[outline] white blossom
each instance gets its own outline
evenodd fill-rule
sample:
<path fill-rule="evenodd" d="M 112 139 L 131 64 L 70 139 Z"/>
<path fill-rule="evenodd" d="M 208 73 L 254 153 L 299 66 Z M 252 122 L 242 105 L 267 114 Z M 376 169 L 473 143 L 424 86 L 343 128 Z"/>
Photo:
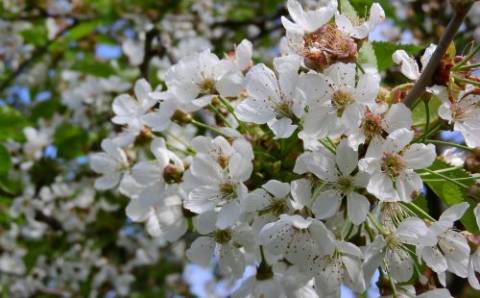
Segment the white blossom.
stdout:
<path fill-rule="evenodd" d="M 436 157 L 434 145 L 416 143 L 409 145 L 413 139 L 413 132 L 407 129 L 403 128 L 391 133 L 385 140 L 377 139 L 369 145 L 365 158 L 359 162 L 359 168 L 364 171 L 372 175 L 367 186 L 368 191 L 382 201 L 410 201 L 415 198 L 422 188 L 422 181 L 419 175 L 414 171 L 416 170 L 428 167 L 432 164 Z"/>

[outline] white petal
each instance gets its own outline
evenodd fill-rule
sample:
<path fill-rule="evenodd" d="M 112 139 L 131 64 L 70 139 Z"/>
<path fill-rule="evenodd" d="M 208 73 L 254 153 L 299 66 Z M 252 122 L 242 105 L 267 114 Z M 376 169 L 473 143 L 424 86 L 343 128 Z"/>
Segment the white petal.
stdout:
<path fill-rule="evenodd" d="M 220 271 L 223 275 L 228 276 L 232 275 L 237 278 L 241 277 L 244 271 L 245 267 L 245 259 L 244 255 L 240 251 L 240 250 L 236 248 L 231 245 L 222 245 L 222 246 L 219 252 L 219 264 Z"/>
<path fill-rule="evenodd" d="M 410 146 L 404 151 L 403 156 L 405 162 L 407 167 L 413 169 L 420 169 L 425 168 L 431 166 L 434 161 L 436 157 L 435 147 L 432 143 L 427 145 L 423 144 L 415 143 Z"/>
<path fill-rule="evenodd" d="M 340 63 L 336 63 L 327 68 L 324 73 L 329 76 L 334 83 L 337 90 L 341 90 L 346 91 L 351 90 L 355 87 L 356 77 L 356 68 L 355 64 L 349 63 L 350 64 Z"/>
<path fill-rule="evenodd" d="M 417 63 L 413 58 L 409 56 L 405 50 L 398 50 L 396 51 L 395 51 L 392 57 L 393 61 L 401 66 L 401 71 L 405 76 L 411 80 L 417 80 L 420 76 L 420 71 Z"/>
<path fill-rule="evenodd" d="M 361 74 L 357 85 L 355 95 L 356 101 L 365 104 L 374 104 L 380 89 L 380 76 L 375 73 L 370 73 L 366 72 L 368 73 Z"/>
<path fill-rule="evenodd" d="M 215 243 L 212 238 L 208 237 L 202 237 L 195 239 L 190 248 L 186 252 L 187 257 L 193 262 L 197 264 L 201 265 L 205 267 L 209 265 L 216 244 Z"/>
<path fill-rule="evenodd" d="M 276 198 L 283 198 L 287 196 L 290 192 L 290 184 L 288 183 L 284 183 L 277 180 L 270 180 L 262 186 L 265 189 Z"/>
<path fill-rule="evenodd" d="M 348 141 L 344 138 L 337 147 L 336 150 L 336 163 L 342 174 L 346 176 L 350 175 L 357 166 L 358 160 L 358 153 L 355 151 L 348 145 Z"/>
<path fill-rule="evenodd" d="M 401 222 L 396 231 L 396 237 L 406 244 L 414 245 L 419 246 L 431 246 L 436 245 L 437 241 L 436 237 L 428 228 L 424 221 L 416 217 L 409 217 Z"/>
<path fill-rule="evenodd" d="M 402 102 L 397 104 L 393 104 L 390 108 L 385 117 L 384 122 L 384 129 L 389 133 L 401 128 L 405 128 L 409 129 L 412 125 L 412 119 L 411 112 Z"/>
<path fill-rule="evenodd" d="M 116 186 L 118 183 L 120 179 L 121 175 L 116 173 L 114 173 L 110 175 L 105 175 L 95 180 L 95 188 L 99 190 L 105 190 L 110 189 Z"/>
<path fill-rule="evenodd" d="M 410 202 L 411 200 L 416 198 L 422 189 L 423 183 L 419 175 L 412 170 L 409 170 L 402 173 L 397 177 L 395 185 L 398 192 L 398 195 L 401 201 Z"/>
<path fill-rule="evenodd" d="M 480 203 L 478 203 L 476 207 L 474 209 L 474 213 L 476 220 L 477 225 L 480 229 Z"/>
<path fill-rule="evenodd" d="M 424 53 L 421 58 L 422 68 L 424 69 L 430 60 L 437 47 L 436 45 L 432 44 L 431 44 L 425 49 L 425 53 Z"/>
<path fill-rule="evenodd" d="M 219 212 L 217 221 L 216 226 L 220 229 L 225 229 L 231 226 L 237 222 L 240 217 L 241 213 L 240 205 L 238 201 L 233 201 L 229 203 L 228 203 L 221 208 Z"/>
<path fill-rule="evenodd" d="M 394 132 L 390 133 L 385 144 L 386 149 L 391 152 L 397 152 L 399 151 L 409 144 L 413 139 L 414 135 L 413 131 L 403 128 L 401 129 L 395 130 Z"/>
<path fill-rule="evenodd" d="M 332 88 L 330 87 L 332 83 L 328 77 L 322 74 L 310 72 L 311 73 L 305 73 L 300 76 L 298 83 L 298 87 L 303 93 L 309 105 L 323 106 L 326 102 L 330 100 L 333 92 Z"/>
<path fill-rule="evenodd" d="M 243 101 L 236 107 L 235 112 L 237 116 L 241 121 L 259 124 L 262 124 L 266 123 L 275 117 L 275 114 L 273 110 L 269 109 L 265 102 L 261 101 L 261 100 L 250 97 Z"/>
<path fill-rule="evenodd" d="M 246 69 L 252 65 L 252 48 L 253 48 L 252 44 L 249 40 L 245 39 L 236 47 L 235 55 L 235 59 L 238 65 L 238 66 L 241 70 L 245 70 Z"/>
<path fill-rule="evenodd" d="M 260 232 L 259 236 L 261 244 L 265 246 L 265 247 L 271 254 L 276 255 L 280 255 L 284 253 L 293 233 L 293 230 L 289 223 L 282 221 L 278 221 L 273 223 L 270 223 L 264 226 Z"/>
<path fill-rule="evenodd" d="M 375 196 L 380 200 L 385 201 L 399 201 L 398 195 L 394 189 L 392 180 L 386 175 L 382 173 L 377 173 L 371 177 L 370 181 L 367 187 L 368 191 Z"/>
<path fill-rule="evenodd" d="M 145 161 L 141 161 L 135 165 L 132 169 L 132 175 L 137 183 L 144 185 L 150 185 L 157 182 L 163 182 L 163 169 L 160 164 L 155 162 Z"/>
<path fill-rule="evenodd" d="M 310 181 L 306 179 L 299 179 L 291 182 L 291 194 L 294 201 L 292 202 L 294 209 L 303 209 L 303 207 L 310 207 L 312 199 L 312 186 Z"/>
<path fill-rule="evenodd" d="M 428 247 L 424 247 L 418 250 L 419 257 L 421 257 L 430 268 L 437 273 L 446 271 L 448 267 L 447 262 L 445 258 L 438 249 L 437 247 L 430 246 Z"/>
<path fill-rule="evenodd" d="M 229 169 L 229 173 L 232 180 L 236 182 L 242 182 L 247 180 L 250 176 L 253 170 L 253 166 L 251 162 L 242 157 L 240 154 L 236 153 L 230 158 L 228 167 Z"/>
<path fill-rule="evenodd" d="M 358 225 L 362 223 L 366 218 L 369 211 L 370 205 L 369 201 L 366 197 L 355 192 L 353 192 L 347 195 L 347 210 L 349 219 L 351 220 L 353 224 Z"/>
<path fill-rule="evenodd" d="M 209 186 L 203 186 L 195 188 L 191 191 L 184 203 L 186 209 L 196 213 L 202 213 L 206 211 L 211 210 L 215 207 L 216 203 L 220 198 L 219 189 L 215 187 Z"/>
<path fill-rule="evenodd" d="M 445 223 L 451 227 L 455 221 L 456 221 L 460 220 L 469 207 L 469 203 L 465 202 L 457 204 L 456 204 L 450 207 L 442 213 L 439 219 L 439 221 L 445 222 Z"/>
<path fill-rule="evenodd" d="M 295 131 L 297 127 L 297 125 L 292 125 L 292 120 L 289 118 L 283 117 L 285 118 L 278 119 L 274 119 L 267 122 L 268 125 L 274 134 L 275 135 L 275 139 L 286 138 L 290 137 Z"/>
<path fill-rule="evenodd" d="M 390 273 L 393 278 L 398 282 L 406 282 L 412 277 L 413 273 L 413 261 L 410 256 L 406 251 L 399 249 L 388 249 L 386 256 L 386 263 Z"/>
<path fill-rule="evenodd" d="M 216 229 L 216 224 L 218 215 L 216 211 L 211 210 L 203 213 L 193 218 L 193 223 L 196 230 L 200 234 L 204 235 L 208 234 L 212 232 Z"/>
<path fill-rule="evenodd" d="M 328 191 L 321 192 L 318 199 L 314 203 L 312 207 L 312 211 L 313 211 L 317 218 L 322 219 L 330 218 L 337 212 L 340 206 L 342 199 L 341 195 L 337 191 L 333 190 L 326 190 Z"/>
<path fill-rule="evenodd" d="M 196 156 L 193 160 L 190 169 L 192 174 L 203 181 L 213 183 L 218 183 L 222 176 L 222 171 L 219 165 L 210 158 L 205 156 Z"/>
<path fill-rule="evenodd" d="M 150 96 L 150 94 L 152 90 L 150 85 L 144 78 L 140 79 L 135 82 L 134 91 L 136 97 L 140 103 L 143 111 L 146 111 L 154 106 L 157 101 Z"/>

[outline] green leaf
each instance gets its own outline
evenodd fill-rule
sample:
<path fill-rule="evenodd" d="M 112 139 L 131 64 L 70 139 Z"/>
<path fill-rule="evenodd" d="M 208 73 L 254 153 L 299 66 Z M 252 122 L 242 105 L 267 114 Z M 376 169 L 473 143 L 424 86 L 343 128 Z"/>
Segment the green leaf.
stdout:
<path fill-rule="evenodd" d="M 11 140 L 19 141 L 20 142 L 26 140 L 22 130 L 28 125 L 28 122 L 24 116 L 17 110 L 7 106 L 2 106 L 0 109 L 0 141 Z"/>
<path fill-rule="evenodd" d="M 345 0 L 341 0 L 339 1 L 341 12 L 342 14 L 352 19 L 358 19 L 358 15 L 357 12 L 350 2 L 351 1 Z"/>
<path fill-rule="evenodd" d="M 64 124 L 57 129 L 54 136 L 54 145 L 57 146 L 58 151 L 57 152 L 58 156 L 68 159 L 72 159 L 79 156 L 83 155 L 85 147 L 88 141 L 88 134 L 85 130 L 80 127 L 74 126 L 70 124 Z"/>
<path fill-rule="evenodd" d="M 383 71 L 389 68 L 394 65 L 392 58 L 393 53 L 397 50 L 403 49 L 410 55 L 415 55 L 423 49 L 422 47 L 410 44 L 396 44 L 389 42 L 377 42 L 373 41 L 372 45 L 376 55 L 378 66 L 379 71 Z"/>
<path fill-rule="evenodd" d="M 35 121 L 42 118 L 46 119 L 50 119 L 53 116 L 60 106 L 60 104 L 59 100 L 51 99 L 50 100 L 46 100 L 39 102 L 32 108 L 31 116 L 32 121 Z"/>
<path fill-rule="evenodd" d="M 396 13 L 395 8 L 392 4 L 390 0 L 354 0 L 350 2 L 360 17 L 364 18 L 368 16 L 369 10 L 372 4 L 376 2 L 380 4 L 384 10 L 387 17 L 387 18 L 392 19 L 396 19 Z"/>
<path fill-rule="evenodd" d="M 469 203 L 470 207 L 461 220 L 466 229 L 471 232 L 478 234 L 479 230 L 477 226 L 473 210 L 476 205 L 475 200 L 469 196 L 466 190 L 452 182 L 444 180 L 442 181 L 425 181 L 425 183 L 446 205 L 451 206 L 460 203 L 465 202 Z M 440 173 L 443 175 L 453 179 L 460 178 L 469 178 L 473 177 L 467 172 L 462 169 L 454 169 L 456 170 Z M 444 162 L 437 159 L 429 169 L 433 171 L 452 167 Z M 469 180 L 462 180 L 461 183 L 469 187 L 475 183 L 473 179 Z M 439 177 L 435 175 L 430 175 L 426 176 L 422 176 L 422 179 L 439 179 Z"/>
<path fill-rule="evenodd" d="M 360 48 L 357 62 L 361 65 L 367 66 L 371 66 L 377 69 L 378 68 L 378 64 L 375 52 L 371 42 L 367 42 L 363 44 L 364 45 Z"/>
<path fill-rule="evenodd" d="M 90 34 L 95 32 L 96 28 L 101 24 L 100 20 L 94 20 L 85 22 L 79 24 L 68 31 L 66 38 L 67 40 L 72 41 L 78 40 Z"/>
<path fill-rule="evenodd" d="M 83 73 L 101 77 L 108 77 L 115 74 L 115 70 L 110 64 L 99 61 L 93 57 L 88 56 L 83 59 L 75 62 L 72 66 L 72 69 Z"/>
<path fill-rule="evenodd" d="M 20 181 L 15 180 L 11 179 L 7 173 L 0 173 L 0 194 L 10 196 L 8 197 L 13 197 L 17 196 L 21 193 L 22 189 L 22 185 Z"/>
<path fill-rule="evenodd" d="M 38 24 L 40 25 L 35 25 L 32 27 L 23 31 L 20 33 L 26 43 L 31 44 L 35 46 L 41 46 L 45 44 L 47 42 L 48 36 L 47 30 L 43 24 Z"/>
<path fill-rule="evenodd" d="M 0 174 L 3 174 L 8 173 L 11 167 L 11 162 L 10 155 L 8 151 L 5 147 L 4 145 L 0 144 Z"/>
<path fill-rule="evenodd" d="M 413 109 L 412 113 L 412 117 L 413 125 L 416 126 L 421 126 L 425 125 L 426 118 L 426 114 L 425 105 L 421 102 Z M 438 116 L 438 110 L 441 104 L 441 101 L 436 97 L 432 97 L 429 101 L 429 106 L 430 122 Z"/>

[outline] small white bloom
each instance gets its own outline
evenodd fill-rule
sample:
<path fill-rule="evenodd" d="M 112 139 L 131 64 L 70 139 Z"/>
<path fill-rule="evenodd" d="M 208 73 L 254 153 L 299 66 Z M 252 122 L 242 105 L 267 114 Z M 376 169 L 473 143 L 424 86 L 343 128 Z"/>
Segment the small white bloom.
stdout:
<path fill-rule="evenodd" d="M 173 99 L 179 109 L 189 112 L 199 110 L 208 105 L 211 101 L 213 97 L 219 95 L 223 97 L 237 97 L 243 84 L 243 75 L 234 62 L 225 59 L 221 60 L 209 50 L 205 50 L 182 59 L 168 70 L 165 76 L 165 80 L 168 90 L 164 92 L 156 92 L 151 95 L 158 100 Z"/>
<path fill-rule="evenodd" d="M 304 108 L 303 99 L 297 87 L 297 82 L 299 77 L 298 73 L 300 65 L 300 60 L 298 56 L 291 55 L 274 59 L 274 65 L 278 76 L 270 69 L 263 64 L 256 65 L 247 73 L 246 80 L 246 89 L 248 97 L 237 106 L 235 112 L 240 120 L 258 124 L 267 124 L 274 133 L 276 138 L 287 138 L 293 134 L 298 125 L 292 124 L 294 119 L 302 117 Z"/>
<path fill-rule="evenodd" d="M 470 248 L 467 241 L 463 235 L 453 230 L 453 226 L 454 222 L 460 219 L 469 207 L 468 203 L 464 202 L 453 206 L 444 211 L 437 222 L 432 223 L 429 229 L 439 240 L 432 245 L 426 246 L 417 246 L 417 252 L 419 257 L 423 259 L 428 266 L 434 271 L 441 274 L 447 270 L 465 279 L 468 275 L 468 269 L 470 253 Z"/>
<path fill-rule="evenodd" d="M 351 20 L 348 16 L 341 14 L 337 12 L 335 16 L 335 22 L 339 29 L 355 39 L 363 39 L 367 38 L 370 32 L 379 24 L 385 20 L 385 13 L 382 7 L 377 3 L 373 3 L 370 8 L 368 20 L 362 23 L 357 25 L 358 20 Z"/>
<path fill-rule="evenodd" d="M 380 78 L 378 74 L 367 72 L 365 73 L 357 72 L 355 64 L 336 63 L 325 70 L 324 74 L 319 74 L 309 73 L 302 76 L 300 80 L 301 84 L 301 89 L 304 93 L 307 100 L 309 109 L 304 118 L 304 123 L 303 130 L 300 134 L 301 138 L 307 138 L 313 136 L 318 139 L 324 138 L 329 135 L 338 135 L 345 132 L 346 128 L 351 129 L 360 127 L 364 108 L 375 104 L 376 99 L 380 86 Z M 355 77 L 358 75 L 358 83 Z"/>
<path fill-rule="evenodd" d="M 115 114 L 111 121 L 116 124 L 125 125 L 139 130 L 145 125 L 143 118 L 157 102 L 155 99 L 150 96 L 152 90 L 150 84 L 144 79 L 140 79 L 135 84 L 134 91 L 136 99 L 127 94 L 123 94 L 115 98 L 112 107 Z"/>
<path fill-rule="evenodd" d="M 95 184 L 95 188 L 102 190 L 110 189 L 114 187 L 118 184 L 126 170 L 128 170 L 129 165 L 126 153 L 116 144 L 108 139 L 102 140 L 101 146 L 104 152 L 92 154 L 90 157 L 90 164 L 93 171 L 102 175 L 101 177 L 96 179 Z"/>
<path fill-rule="evenodd" d="M 235 51 L 231 54 L 233 55 L 227 55 L 227 59 L 228 59 L 235 63 L 239 70 L 243 72 L 247 70 L 253 65 L 252 56 L 253 46 L 252 44 L 249 40 L 245 39 L 237 46 L 236 45 Z"/>
<path fill-rule="evenodd" d="M 155 157 L 154 161 L 141 161 L 134 165 L 132 169 L 132 175 L 137 183 L 144 187 L 143 191 L 138 196 L 138 198 L 132 198 L 126 209 L 127 216 L 134 221 L 145 221 L 151 214 L 151 210 L 153 206 L 166 204 L 163 200 L 163 196 L 166 196 L 170 190 L 169 187 L 176 188 L 175 183 L 177 183 L 184 169 L 183 161 L 172 151 L 168 150 L 164 139 L 160 138 L 155 138 L 152 142 L 150 147 L 152 152 Z"/>
<path fill-rule="evenodd" d="M 36 160 L 41 158 L 43 154 L 43 150 L 51 141 L 51 134 L 48 130 L 44 129 L 38 130 L 32 127 L 27 127 L 22 130 L 27 140 L 23 147 L 23 149 L 28 158 Z"/>
<path fill-rule="evenodd" d="M 421 62 L 421 66 L 419 66 L 416 60 L 408 55 L 408 53 L 404 50 L 398 50 L 394 52 L 392 58 L 395 63 L 400 65 L 400 69 L 403 75 L 405 75 L 409 80 L 415 81 L 419 79 L 421 73 L 428 63 L 436 49 L 437 45 L 431 44 L 425 51 L 420 60 Z"/>
<path fill-rule="evenodd" d="M 475 87 L 468 85 L 465 90 L 460 92 L 457 97 L 450 96 L 448 89 L 443 86 L 432 86 L 429 90 L 439 98 L 442 102 L 438 112 L 439 116 L 451 124 L 453 123 L 453 129 L 462 133 L 465 139 L 466 144 L 470 147 L 476 147 L 480 146 L 480 95 L 473 93 Z"/>
<path fill-rule="evenodd" d="M 239 218 L 241 214 L 241 201 L 246 195 L 248 191 L 243 182 L 249 178 L 253 169 L 252 161 L 253 155 L 250 143 L 242 139 L 237 139 L 231 144 L 224 138 L 220 136 L 212 140 L 208 138 L 200 136 L 192 140 L 192 146 L 197 151 L 197 155 L 193 159 L 189 169 L 184 176 L 185 181 L 181 186 L 189 193 L 184 203 L 186 208 L 195 213 L 201 213 L 216 208 L 220 208 L 217 225 L 220 228 L 226 228 L 234 224 Z"/>
<path fill-rule="evenodd" d="M 296 33 L 302 35 L 306 33 L 310 33 L 315 31 L 327 23 L 332 18 L 336 11 L 338 4 L 336 0 L 330 0 L 326 5 L 305 11 L 299 2 L 295 0 L 287 0 L 287 8 L 293 22 L 288 19 L 284 17 L 281 18 L 282 23 L 285 28 L 288 32 Z"/>
<path fill-rule="evenodd" d="M 358 161 L 358 153 L 349 146 L 347 140 L 343 139 L 337 147 L 335 155 L 322 148 L 314 152 L 305 152 L 298 157 L 295 165 L 294 172 L 300 174 L 307 172 L 312 173 L 326 183 L 324 189 L 313 203 L 312 210 L 318 219 L 324 219 L 334 216 L 339 210 L 344 197 L 347 202 L 347 213 L 350 220 L 356 225 L 361 224 L 365 219 L 369 211 L 370 205 L 368 199 L 356 190 L 366 187 L 369 176 L 364 172 L 360 171 L 355 173 Z"/>
<path fill-rule="evenodd" d="M 335 248 L 332 254 L 322 257 L 315 258 L 310 266 L 314 269 L 316 290 L 320 297 L 338 297 L 340 294 L 340 287 L 342 283 L 345 283 L 349 288 L 358 293 L 364 292 L 366 288 L 366 282 L 363 273 L 362 266 L 363 254 L 359 247 L 349 242 L 335 240 L 333 234 L 329 236 L 335 245 Z"/>
<path fill-rule="evenodd" d="M 215 224 L 217 215 L 215 211 L 209 211 L 200 215 L 194 219 L 194 226 L 201 235 L 205 235 L 197 238 L 186 252 L 187 257 L 193 262 L 203 266 L 208 266 L 214 254 L 219 255 L 219 262 L 220 272 L 225 276 L 229 276 L 233 278 L 240 278 L 244 271 L 248 259 L 245 255 L 245 251 L 241 248 L 248 248 L 252 246 L 251 239 L 254 238 L 249 227 L 242 226 L 238 226 L 225 229 L 218 229 Z"/>
<path fill-rule="evenodd" d="M 383 138 L 383 134 L 387 133 L 388 134 L 398 129 L 403 128 L 410 129 L 412 125 L 412 112 L 402 103 L 392 104 L 389 108 L 385 105 L 374 105 L 364 109 L 361 120 L 360 126 L 353 125 L 348 127 L 346 132 L 351 148 L 356 148 L 361 144 L 368 142 L 375 138 Z"/>
<path fill-rule="evenodd" d="M 375 139 L 369 146 L 365 158 L 359 161 L 359 168 L 364 171 L 372 175 L 367 187 L 368 191 L 382 201 L 409 201 L 421 191 L 423 185 L 420 176 L 414 171 L 416 170 L 428 167 L 432 164 L 436 157 L 435 148 L 431 143 L 427 145 L 418 143 L 409 145 L 413 138 L 413 132 L 407 129 L 403 128 L 391 133 L 386 140 L 380 139 Z"/>
<path fill-rule="evenodd" d="M 293 215 L 281 214 L 279 220 L 265 225 L 260 232 L 259 237 L 261 243 L 266 251 L 272 256 L 283 257 L 299 268 L 306 269 L 310 268 L 311 262 L 315 257 L 328 255 L 332 253 L 334 249 L 333 244 L 328 237 L 326 227 L 319 221 L 309 218 L 304 218 L 299 215 Z"/>

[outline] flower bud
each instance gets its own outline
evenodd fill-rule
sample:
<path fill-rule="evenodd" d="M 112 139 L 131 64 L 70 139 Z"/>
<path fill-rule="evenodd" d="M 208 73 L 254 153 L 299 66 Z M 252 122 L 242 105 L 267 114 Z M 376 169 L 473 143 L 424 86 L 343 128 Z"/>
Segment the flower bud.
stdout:
<path fill-rule="evenodd" d="M 180 110 L 176 110 L 173 115 L 172 118 L 173 121 L 178 123 L 181 124 L 187 124 L 191 122 L 192 118 L 191 114 Z"/>
<path fill-rule="evenodd" d="M 358 47 L 354 39 L 344 33 L 333 23 L 329 23 L 312 33 L 305 35 L 304 40 L 303 54 L 305 58 L 305 64 L 309 67 L 316 70 L 322 70 L 332 64 L 339 62 L 354 62 L 357 55 L 357 49 Z"/>
<path fill-rule="evenodd" d="M 167 165 L 164 170 L 163 176 L 165 181 L 170 184 L 176 183 L 180 183 L 182 180 L 183 173 L 180 169 L 173 165 Z"/>

